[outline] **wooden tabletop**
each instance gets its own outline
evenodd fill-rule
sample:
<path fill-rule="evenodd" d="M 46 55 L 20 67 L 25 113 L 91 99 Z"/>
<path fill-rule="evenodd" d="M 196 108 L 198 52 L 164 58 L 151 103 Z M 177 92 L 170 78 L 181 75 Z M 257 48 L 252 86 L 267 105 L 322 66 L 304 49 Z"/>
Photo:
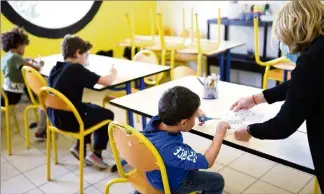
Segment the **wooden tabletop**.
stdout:
<path fill-rule="evenodd" d="M 127 82 L 131 81 L 152 75 L 162 72 L 167 71 L 170 69 L 168 66 L 164 66 L 155 64 L 151 64 L 120 59 L 97 55 L 90 54 L 88 59 L 89 61 L 89 65 L 85 67 L 91 71 L 101 76 L 107 75 L 110 71 L 113 64 L 117 71 L 117 77 L 114 83 L 108 87 L 109 86 L 105 86 L 96 84 L 93 89 L 101 91 L 113 87 L 124 84 Z M 61 54 L 56 54 L 58 55 L 54 55 L 43 57 L 44 65 L 40 72 L 43 75 L 48 77 L 52 68 L 56 65 L 57 61 L 64 61 Z"/>
<path fill-rule="evenodd" d="M 303 124 L 298 131 L 285 140 L 261 140 L 253 138 L 248 143 L 235 140 L 233 133 L 233 130 L 229 130 L 225 138 L 224 144 L 240 149 L 265 158 L 290 166 L 309 173 L 313 173 L 313 165 L 308 143 L 305 124 Z M 202 85 L 195 76 L 189 76 L 184 78 L 166 83 L 155 87 L 150 88 L 140 92 L 112 100 L 111 104 L 124 108 L 149 117 L 157 115 L 158 111 L 158 101 L 165 90 L 174 86 L 184 86 L 201 96 L 203 89 Z M 226 82 L 219 82 L 219 95 L 218 99 L 210 100 L 201 99 L 201 107 L 207 116 L 217 118 L 223 117 L 230 107 L 238 98 L 248 96 L 260 92 L 260 89 Z M 207 138 L 212 139 L 216 131 L 217 120 L 205 122 L 205 125 L 201 126 L 196 125 L 191 132 Z M 269 105 L 267 103 L 259 105 L 253 108 L 252 111 L 264 114 L 264 121 L 271 118 L 277 114 L 281 106 L 282 102 Z"/>
<path fill-rule="evenodd" d="M 176 49 L 178 53 L 185 54 L 198 54 L 197 46 L 197 42 L 195 38 L 192 42 L 191 38 L 185 38 L 177 36 L 165 36 L 164 39 L 165 39 L 165 43 L 167 48 L 174 48 Z M 243 42 L 235 41 L 221 41 L 219 47 L 217 41 L 206 39 L 201 39 L 201 47 L 204 54 L 205 55 L 211 55 L 221 53 L 227 50 L 242 46 L 246 43 Z M 157 51 L 161 50 L 160 40 L 160 36 L 136 36 L 134 41 L 140 43 L 138 42 L 146 43 L 144 42 L 154 41 L 156 45 L 146 47 L 144 46 L 146 48 L 152 50 Z M 119 43 L 120 46 L 130 46 L 130 41 L 131 40 L 127 39 L 124 41 Z"/>

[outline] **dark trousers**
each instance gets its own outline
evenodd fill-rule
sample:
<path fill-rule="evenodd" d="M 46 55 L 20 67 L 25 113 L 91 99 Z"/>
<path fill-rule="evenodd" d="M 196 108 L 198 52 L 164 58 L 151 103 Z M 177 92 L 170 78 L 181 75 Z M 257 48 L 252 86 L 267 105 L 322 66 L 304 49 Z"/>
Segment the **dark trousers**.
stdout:
<path fill-rule="evenodd" d="M 22 96 L 22 93 L 16 93 L 12 92 L 4 91 L 5 92 L 9 102 L 9 105 L 13 105 L 17 104 L 20 100 Z M 5 104 L 3 96 L 1 96 L 1 106 L 5 106 Z"/>
<path fill-rule="evenodd" d="M 86 104 L 86 109 L 85 113 L 83 117 L 83 121 L 85 126 L 85 129 L 89 128 L 105 120 L 113 120 L 114 118 L 114 113 L 111 111 L 107 109 L 101 107 L 97 105 L 92 104 L 88 103 L 90 104 Z M 93 134 L 94 141 L 93 145 L 93 149 L 96 150 L 103 150 L 107 148 L 108 139 L 108 125 L 104 125 L 104 126 L 96 130 Z M 87 144 L 91 143 L 91 136 L 89 133 L 89 135 L 85 137 L 85 144 Z"/>

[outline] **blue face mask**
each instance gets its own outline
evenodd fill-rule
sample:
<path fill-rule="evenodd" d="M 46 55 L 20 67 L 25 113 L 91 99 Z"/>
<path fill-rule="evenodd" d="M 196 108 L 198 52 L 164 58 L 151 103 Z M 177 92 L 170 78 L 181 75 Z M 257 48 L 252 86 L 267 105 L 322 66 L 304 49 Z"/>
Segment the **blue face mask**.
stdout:
<path fill-rule="evenodd" d="M 283 56 L 285 56 L 293 62 L 296 63 L 298 56 L 299 58 L 299 53 L 295 54 L 291 54 L 288 46 L 282 42 L 280 42 L 280 49 L 282 53 Z"/>

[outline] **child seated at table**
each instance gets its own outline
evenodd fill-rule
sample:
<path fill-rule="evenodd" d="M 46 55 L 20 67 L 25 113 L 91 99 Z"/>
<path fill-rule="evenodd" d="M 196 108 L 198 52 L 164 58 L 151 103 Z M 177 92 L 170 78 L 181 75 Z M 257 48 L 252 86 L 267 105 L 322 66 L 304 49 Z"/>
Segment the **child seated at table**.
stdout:
<path fill-rule="evenodd" d="M 1 64 L 2 70 L 4 74 L 4 82 L 2 87 L 4 91 L 8 98 L 9 105 L 15 105 L 20 101 L 22 96 L 24 92 L 29 96 L 26 88 L 21 70 L 22 66 L 29 66 L 39 71 L 44 62 L 40 61 L 39 65 L 35 65 L 36 61 L 30 58 L 22 58 L 25 52 L 25 48 L 30 42 L 27 35 L 22 28 L 16 27 L 11 30 L 12 31 L 5 32 L 1 34 L 1 43 L 3 51 L 7 53 L 2 57 Z M 46 135 L 45 131 L 46 127 L 46 115 L 40 110 L 40 123 L 39 128 L 35 135 L 36 140 L 44 140 Z M 1 98 L 1 106 L 4 106 L 4 98 Z"/>
<path fill-rule="evenodd" d="M 158 116 L 153 117 L 147 126 L 144 130 L 143 134 L 149 139 L 159 152 L 164 161 L 169 181 L 170 188 L 172 193 L 188 193 L 196 191 L 201 191 L 210 194 L 221 194 L 224 187 L 224 178 L 220 174 L 215 172 L 199 171 L 199 169 L 207 169 L 212 167 L 219 152 L 222 144 L 223 139 L 229 126 L 226 122 L 220 122 L 217 126 L 215 135 L 211 145 L 204 154 L 198 153 L 189 146 L 183 142 L 182 132 L 188 132 L 194 127 L 196 118 L 204 115 L 200 108 L 200 100 L 199 96 L 188 89 L 180 86 L 175 86 L 164 93 L 159 102 L 158 111 Z M 163 191 L 163 185 L 160 172 L 157 169 L 146 174 L 149 183 L 157 189 Z"/>
<path fill-rule="evenodd" d="M 82 100 L 83 92 L 84 88 L 93 88 L 95 84 L 99 84 L 107 86 L 111 84 L 115 79 L 117 74 L 116 69 L 112 68 L 111 72 L 107 72 L 107 76 L 100 76 L 95 73 L 88 70 L 84 66 L 87 62 L 87 58 L 92 45 L 87 41 L 85 41 L 78 36 L 66 35 L 63 40 L 61 47 L 61 51 L 65 62 L 57 62 L 56 66 L 51 70 L 48 81 L 49 86 L 59 91 L 67 97 L 77 109 L 84 123 L 84 128 L 86 129 L 105 120 L 113 120 L 114 116 L 113 112 L 109 110 L 93 104 L 87 103 L 83 103 Z M 108 164 L 103 161 L 102 154 L 102 150 L 106 150 L 108 139 L 108 126 L 105 125 L 94 132 L 94 140 L 93 151 L 87 155 L 85 152 L 85 161 L 86 165 L 93 165 L 102 169 L 108 168 Z M 71 132 L 79 132 L 79 125 L 73 114 L 69 112 L 51 109 L 48 109 L 47 112 L 51 122 L 58 128 Z M 75 145 L 70 148 L 72 155 L 79 159 L 79 149 L 85 149 L 79 147 L 79 140 Z M 91 134 L 85 137 L 85 145 L 91 143 Z"/>

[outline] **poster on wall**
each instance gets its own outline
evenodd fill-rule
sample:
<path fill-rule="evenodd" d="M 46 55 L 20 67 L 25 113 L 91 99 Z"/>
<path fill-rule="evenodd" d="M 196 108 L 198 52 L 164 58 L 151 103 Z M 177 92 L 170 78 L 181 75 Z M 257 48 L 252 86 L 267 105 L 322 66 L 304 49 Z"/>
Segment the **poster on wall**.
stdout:
<path fill-rule="evenodd" d="M 94 17 L 99 10 L 102 3 L 102 1 L 1 1 L 1 12 L 8 20 L 14 24 L 24 28 L 28 32 L 36 36 L 46 38 L 50 38 L 54 39 L 63 37 L 67 34 L 75 34 L 86 26 Z"/>

